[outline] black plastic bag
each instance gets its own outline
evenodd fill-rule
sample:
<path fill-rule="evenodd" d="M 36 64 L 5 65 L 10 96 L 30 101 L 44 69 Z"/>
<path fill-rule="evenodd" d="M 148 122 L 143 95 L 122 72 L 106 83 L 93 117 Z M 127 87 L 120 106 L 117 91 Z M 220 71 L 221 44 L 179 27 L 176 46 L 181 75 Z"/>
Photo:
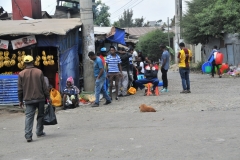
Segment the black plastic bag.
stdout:
<path fill-rule="evenodd" d="M 47 108 L 46 109 L 43 120 L 43 124 L 46 125 L 56 125 L 57 124 L 57 120 L 54 109 L 52 106 L 52 105 L 49 104 Z"/>

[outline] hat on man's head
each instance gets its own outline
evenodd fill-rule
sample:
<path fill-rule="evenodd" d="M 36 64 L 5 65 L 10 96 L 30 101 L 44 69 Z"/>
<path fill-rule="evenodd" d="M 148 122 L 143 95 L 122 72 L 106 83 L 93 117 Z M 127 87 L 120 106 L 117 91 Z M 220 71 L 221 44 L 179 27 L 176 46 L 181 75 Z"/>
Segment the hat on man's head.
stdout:
<path fill-rule="evenodd" d="M 33 61 L 33 57 L 29 55 L 27 55 L 26 57 L 25 55 L 23 62 L 25 63 L 29 63 Z"/>
<path fill-rule="evenodd" d="M 103 47 L 103 49 L 102 47 L 100 51 L 102 52 L 106 52 L 106 47 Z"/>

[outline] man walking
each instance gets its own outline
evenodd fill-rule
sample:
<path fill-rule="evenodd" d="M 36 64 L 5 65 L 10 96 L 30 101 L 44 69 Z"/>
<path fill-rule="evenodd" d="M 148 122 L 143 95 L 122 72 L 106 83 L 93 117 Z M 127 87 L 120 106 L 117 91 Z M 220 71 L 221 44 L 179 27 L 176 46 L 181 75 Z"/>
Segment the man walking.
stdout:
<path fill-rule="evenodd" d="M 129 77 L 128 76 L 130 71 L 130 67 L 129 58 L 133 56 L 129 53 L 126 53 L 125 49 L 123 48 L 121 48 L 119 52 L 120 53 L 119 55 L 121 59 L 122 63 L 121 62 L 122 72 L 122 77 L 119 81 L 119 89 L 118 96 L 120 97 L 124 96 L 128 96 L 127 92 L 128 86 Z"/>
<path fill-rule="evenodd" d="M 19 73 L 18 80 L 18 93 L 19 105 L 22 109 L 24 104 L 26 105 L 26 109 L 25 114 L 26 115 L 25 122 L 25 137 L 28 143 L 32 141 L 32 131 L 34 119 L 36 108 L 38 109 L 37 124 L 36 129 L 36 133 L 38 137 L 46 135 L 43 131 L 44 127 L 43 126 L 44 106 L 45 102 L 45 98 L 46 98 L 51 102 L 49 95 L 48 89 L 44 80 L 44 76 L 41 70 L 38 69 L 34 67 L 33 62 L 33 57 L 29 55 L 28 55 L 24 57 L 24 63 L 26 67 L 24 70 Z"/>
<path fill-rule="evenodd" d="M 163 90 L 162 88 L 161 92 L 168 92 L 168 83 L 167 74 L 169 67 L 169 59 L 170 55 L 165 45 L 160 45 L 160 50 L 163 51 L 161 58 L 161 70 L 162 74 L 163 86 Z"/>
<path fill-rule="evenodd" d="M 185 49 L 185 45 L 182 41 L 179 45 L 179 46 L 181 49 L 179 53 L 178 54 L 179 70 L 180 75 L 181 77 L 183 90 L 179 93 L 191 93 L 190 88 L 190 82 L 189 78 L 190 68 L 190 62 L 192 59 L 192 54 L 190 50 L 186 48 Z"/>
<path fill-rule="evenodd" d="M 216 45 L 215 47 L 214 45 L 212 52 L 211 50 L 210 56 L 208 60 L 211 64 L 212 62 L 212 68 L 211 72 L 212 74 L 212 78 L 214 78 L 215 68 L 216 66 L 217 70 L 217 73 L 219 76 L 220 79 L 222 77 L 220 71 L 220 65 L 216 64 L 215 61 L 216 56 L 217 52 L 219 52 Z"/>
<path fill-rule="evenodd" d="M 104 70 L 106 71 L 106 61 L 107 51 L 106 47 L 102 47 L 100 50 L 100 52 L 98 56 L 99 56 L 99 59 L 100 57 L 102 61 L 104 66 Z M 108 90 L 108 85 L 109 81 L 106 77 L 106 79 L 104 83 L 104 87 L 107 92 Z"/>
<path fill-rule="evenodd" d="M 105 91 L 104 83 L 106 78 L 106 74 L 104 68 L 101 58 L 97 57 L 94 53 L 95 52 L 89 52 L 88 55 L 90 59 L 94 61 L 94 76 L 96 80 L 95 83 L 95 99 L 96 97 L 95 103 L 91 106 L 94 107 L 98 107 L 99 105 L 100 97 L 100 93 L 102 93 L 104 98 L 106 99 L 106 102 L 103 104 L 106 105 L 111 103 L 111 100 L 107 93 L 106 89 Z"/>

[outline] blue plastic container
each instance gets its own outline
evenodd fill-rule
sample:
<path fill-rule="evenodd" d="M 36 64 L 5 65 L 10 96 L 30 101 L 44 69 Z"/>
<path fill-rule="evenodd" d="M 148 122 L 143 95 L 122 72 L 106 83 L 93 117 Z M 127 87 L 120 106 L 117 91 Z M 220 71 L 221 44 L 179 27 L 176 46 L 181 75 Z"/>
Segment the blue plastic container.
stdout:
<path fill-rule="evenodd" d="M 18 75 L 0 75 L 0 79 L 18 79 Z"/>
<path fill-rule="evenodd" d="M 163 82 L 161 81 L 159 81 L 158 86 L 163 86 Z"/>
<path fill-rule="evenodd" d="M 211 73 L 212 64 L 209 62 L 205 62 L 202 66 L 202 72 L 205 73 Z"/>
<path fill-rule="evenodd" d="M 1 105 L 8 104 L 18 104 L 18 95 L 17 91 L 18 87 L 17 82 L 18 84 L 18 75 L 0 75 L 0 103 Z"/>

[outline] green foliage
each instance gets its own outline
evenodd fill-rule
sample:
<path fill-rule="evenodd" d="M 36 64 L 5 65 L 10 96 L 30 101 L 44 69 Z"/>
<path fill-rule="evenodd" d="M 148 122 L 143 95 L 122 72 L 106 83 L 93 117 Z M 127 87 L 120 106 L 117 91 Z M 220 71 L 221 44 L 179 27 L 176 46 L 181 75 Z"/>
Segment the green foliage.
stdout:
<path fill-rule="evenodd" d="M 168 33 L 163 33 L 163 31 L 159 29 L 157 29 L 153 31 L 148 33 L 145 35 L 139 38 L 139 42 L 137 44 L 136 48 L 143 51 L 144 55 L 150 58 L 150 59 L 154 59 L 156 62 L 161 56 L 161 52 L 159 48 L 159 45 L 162 44 L 168 44 Z M 170 38 L 171 38 L 175 35 L 172 33 L 170 33 Z"/>
<path fill-rule="evenodd" d="M 133 25 L 133 21 L 132 17 L 133 15 L 133 11 L 128 9 L 126 10 L 124 10 L 123 14 L 118 21 L 114 22 L 113 26 L 114 25 L 116 27 L 124 28 L 125 27 L 132 27 Z"/>
<path fill-rule="evenodd" d="M 142 27 L 147 24 L 144 24 L 144 19 L 143 17 L 134 19 L 132 18 L 133 16 L 133 11 L 128 9 L 126 10 L 124 10 L 123 14 L 119 19 L 119 20 L 114 22 L 113 25 L 113 26 L 121 28 L 132 27 Z"/>
<path fill-rule="evenodd" d="M 199 62 L 192 64 L 194 63 L 189 64 L 191 65 L 190 68 L 192 71 L 201 71 L 202 70 L 202 66 L 204 62 L 205 61 L 197 61 Z"/>
<path fill-rule="evenodd" d="M 136 27 L 143 27 L 144 23 L 144 18 L 142 17 L 140 18 L 136 18 L 134 21 L 134 22 L 133 26 Z"/>
<path fill-rule="evenodd" d="M 223 33 L 240 33 L 240 3 L 236 0 L 193 0 L 187 2 L 188 10 L 186 14 L 184 15 L 182 20 L 180 24 L 183 30 L 183 36 L 187 43 L 196 44 L 200 43 L 204 44 L 208 42 L 209 37 L 214 37 L 221 38 L 223 35 Z"/>
<path fill-rule="evenodd" d="M 94 24 L 98 26 L 106 26 L 106 27 L 110 26 L 110 15 L 109 11 L 110 7 L 106 5 L 107 4 L 101 2 L 101 0 L 97 1 L 96 3 L 95 16 L 94 20 Z"/>

